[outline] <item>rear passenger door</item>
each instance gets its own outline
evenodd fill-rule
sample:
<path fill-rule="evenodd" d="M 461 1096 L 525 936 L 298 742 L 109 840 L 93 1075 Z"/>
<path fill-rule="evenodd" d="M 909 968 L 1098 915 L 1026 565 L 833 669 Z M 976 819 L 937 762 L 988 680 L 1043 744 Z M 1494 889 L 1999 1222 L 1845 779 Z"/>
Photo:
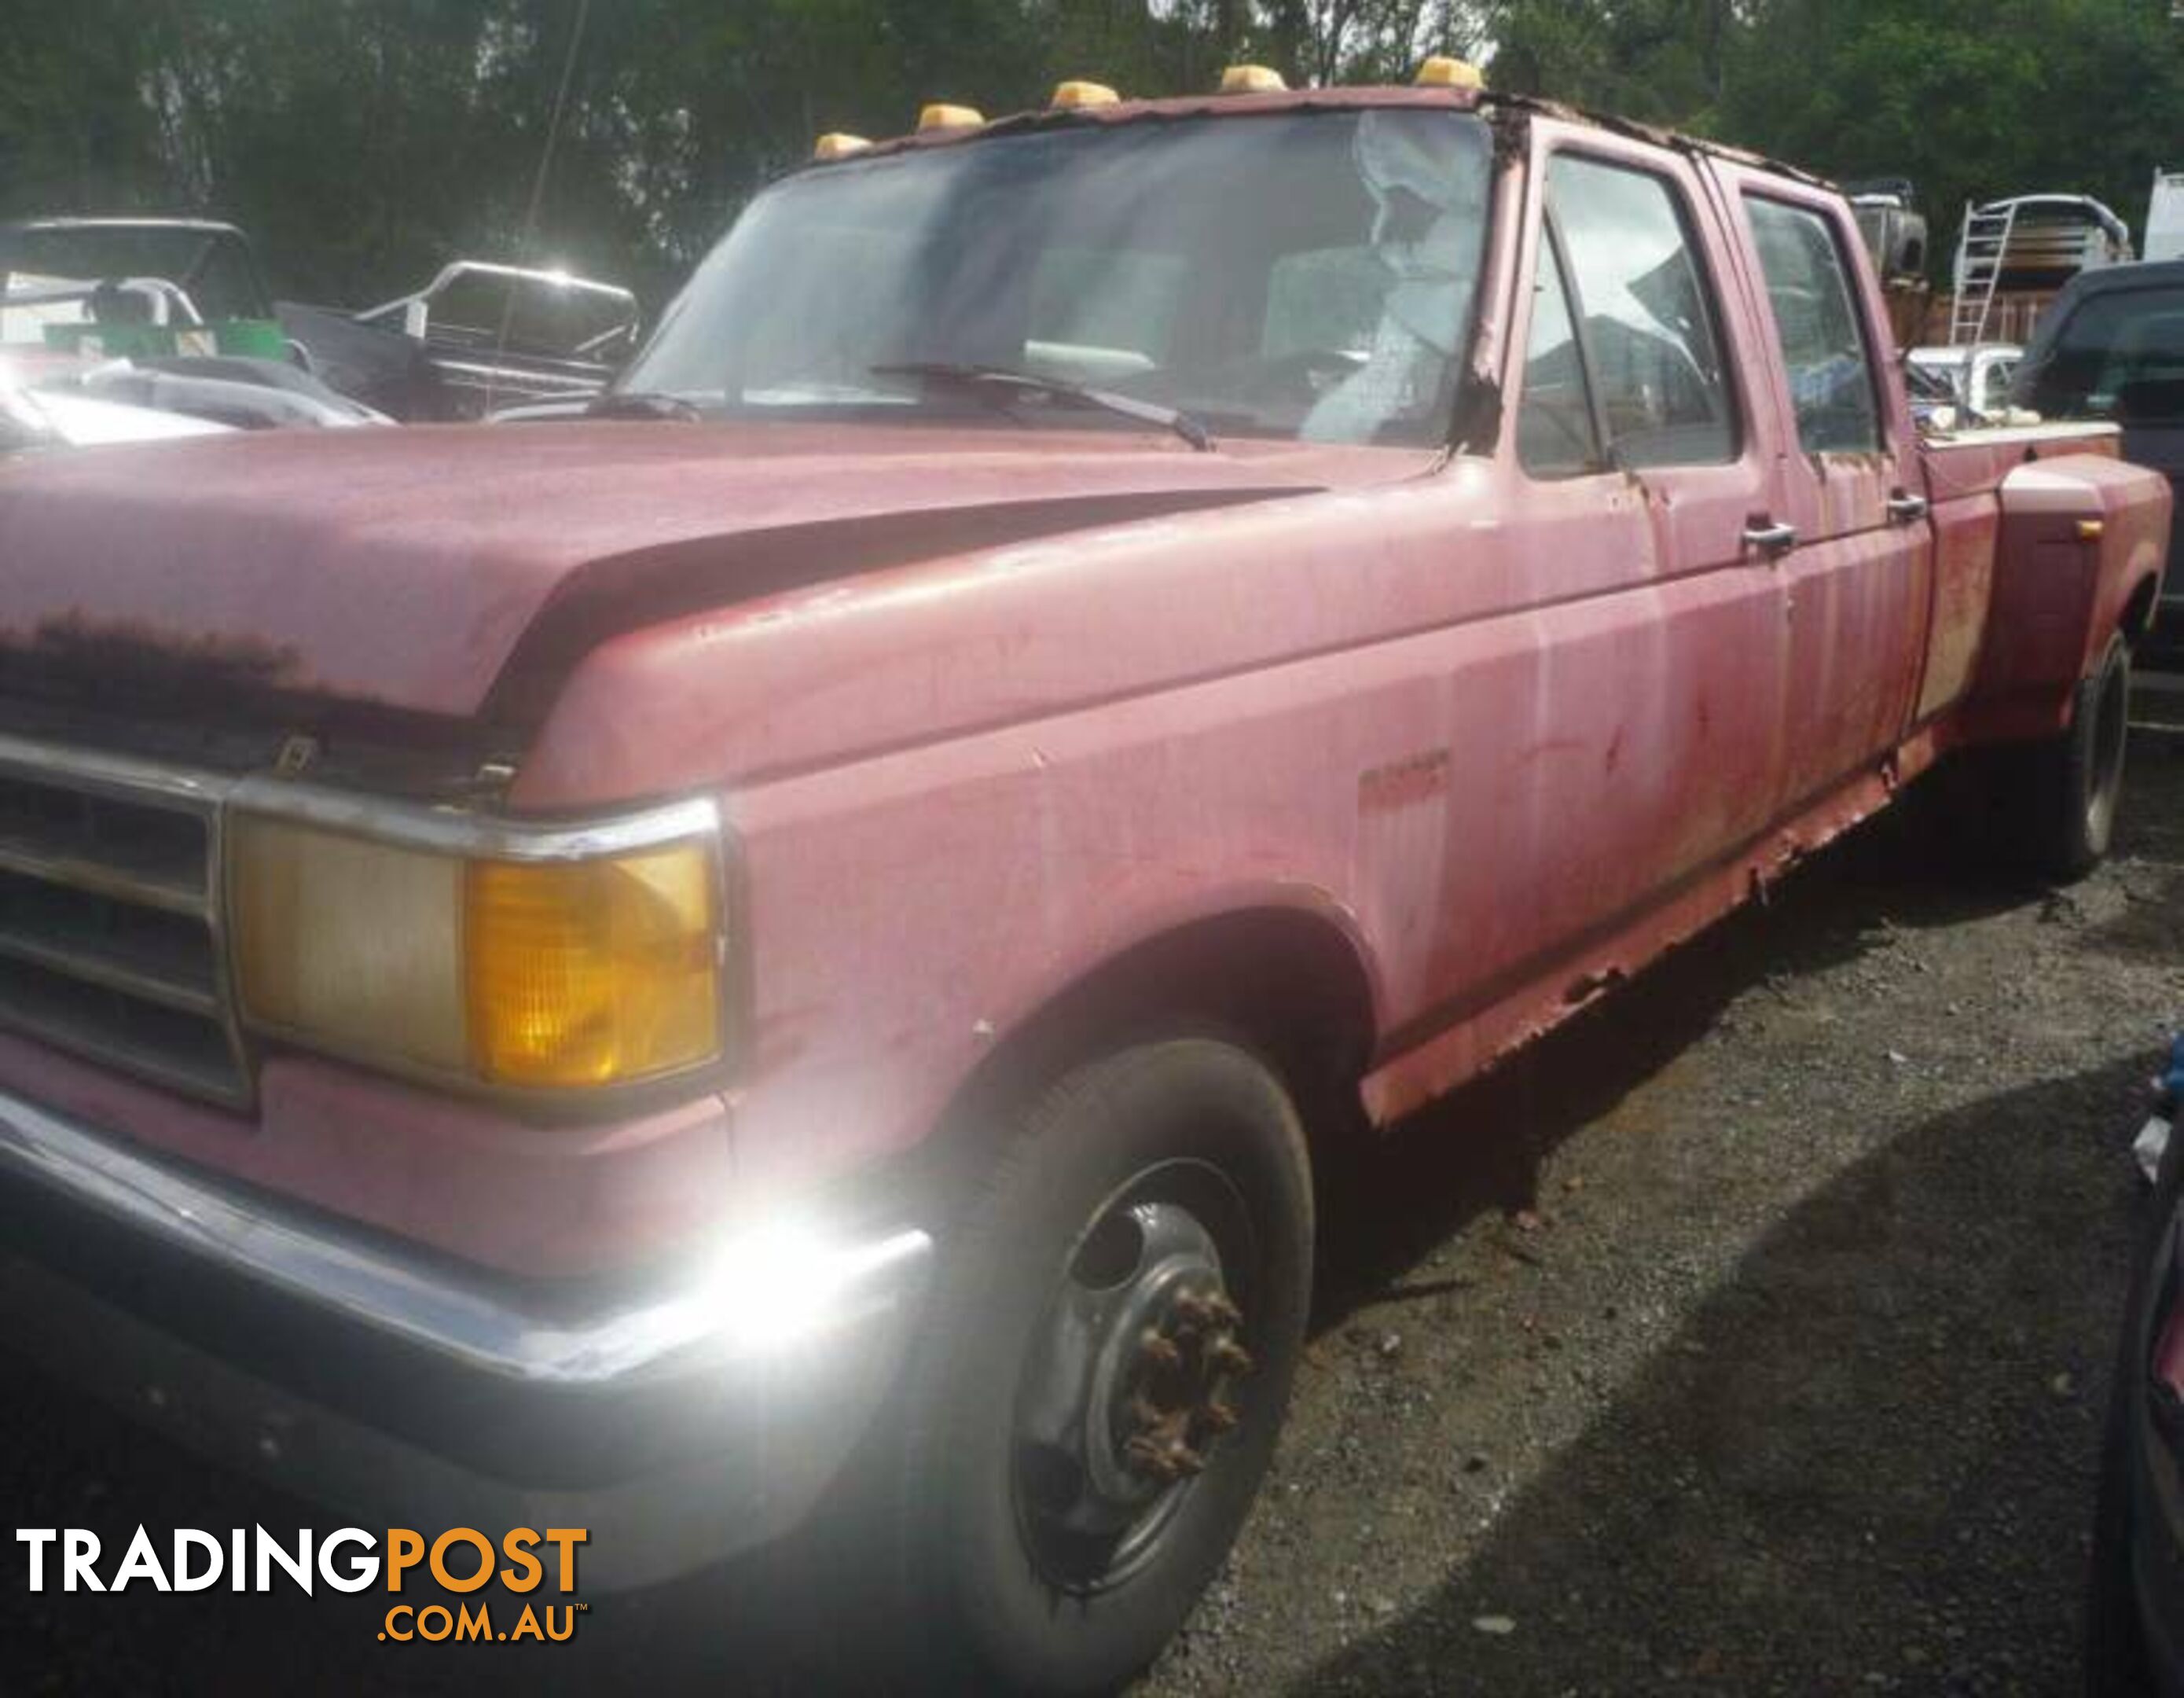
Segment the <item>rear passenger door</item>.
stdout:
<path fill-rule="evenodd" d="M 1740 260 L 1772 355 L 1768 374 L 1796 438 L 1782 458 L 1774 511 L 1787 530 L 1778 561 L 1788 621 L 1784 805 L 1793 808 L 1880 757 L 1900 740 L 1913 715 L 1931 608 L 1932 534 L 1910 424 L 1880 362 L 1892 344 L 1878 299 L 1852 260 L 1860 241 L 1847 209 L 1837 198 L 1783 177 L 1724 163 L 1713 168 L 1739 237 Z"/>

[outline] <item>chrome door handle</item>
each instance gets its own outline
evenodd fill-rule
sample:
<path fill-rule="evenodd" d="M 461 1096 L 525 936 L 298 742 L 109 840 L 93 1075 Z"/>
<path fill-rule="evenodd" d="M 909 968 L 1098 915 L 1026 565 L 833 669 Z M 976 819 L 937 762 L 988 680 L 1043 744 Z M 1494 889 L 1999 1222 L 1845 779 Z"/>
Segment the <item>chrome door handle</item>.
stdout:
<path fill-rule="evenodd" d="M 1786 554 L 1796 547 L 1800 534 L 1794 525 L 1763 519 L 1755 519 L 1747 524 L 1742 534 L 1745 547 L 1772 558 Z"/>
<path fill-rule="evenodd" d="M 1926 518 L 1930 510 L 1927 498 L 1900 490 L 1890 495 L 1886 504 L 1888 515 L 1892 521 L 1903 524 L 1913 523 Z"/>

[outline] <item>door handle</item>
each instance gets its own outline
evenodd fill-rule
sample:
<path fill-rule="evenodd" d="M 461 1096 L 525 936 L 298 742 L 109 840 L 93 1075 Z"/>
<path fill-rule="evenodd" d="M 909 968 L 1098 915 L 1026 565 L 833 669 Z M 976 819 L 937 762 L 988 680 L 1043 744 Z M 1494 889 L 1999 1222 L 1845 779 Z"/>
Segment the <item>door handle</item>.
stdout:
<path fill-rule="evenodd" d="M 1748 522 L 1741 535 L 1745 546 L 1769 558 L 1778 557 L 1793 550 L 1798 542 L 1799 533 L 1794 525 L 1776 522 L 1763 516 L 1755 517 Z"/>
<path fill-rule="evenodd" d="M 1902 524 L 1914 523 L 1925 518 L 1930 511 L 1930 503 L 1925 497 L 1899 489 L 1890 495 L 1886 504 L 1888 515 L 1892 522 Z"/>

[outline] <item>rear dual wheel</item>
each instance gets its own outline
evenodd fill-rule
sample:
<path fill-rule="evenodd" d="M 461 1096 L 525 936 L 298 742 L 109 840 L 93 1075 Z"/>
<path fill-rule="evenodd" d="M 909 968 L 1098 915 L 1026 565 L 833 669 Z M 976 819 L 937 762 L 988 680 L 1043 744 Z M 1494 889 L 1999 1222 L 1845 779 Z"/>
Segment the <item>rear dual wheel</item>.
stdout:
<path fill-rule="evenodd" d="M 899 1472 L 900 1587 L 937 1684 L 1056 1692 L 1104 1691 L 1148 1664 L 1179 1625 L 1228 1550 L 1268 1467 L 1301 1343 L 1309 1299 L 1312 1216 L 1308 1165 L 1296 1111 L 1272 1070 L 1237 1045 L 1195 1036 L 1125 1049 L 1072 1071 L 1016 1116 L 983 1189 L 950 1232 L 911 1382 L 905 1452 Z"/>
<path fill-rule="evenodd" d="M 2123 783 L 2129 714 L 2131 655 L 2123 634 L 2114 634 L 2098 662 L 2077 687 L 2073 697 L 2070 724 L 2059 736 L 2024 753 L 2020 784 L 2026 844 L 2035 864 L 2043 874 L 2066 883 L 2085 877 L 2105 858 L 2112 845 Z"/>

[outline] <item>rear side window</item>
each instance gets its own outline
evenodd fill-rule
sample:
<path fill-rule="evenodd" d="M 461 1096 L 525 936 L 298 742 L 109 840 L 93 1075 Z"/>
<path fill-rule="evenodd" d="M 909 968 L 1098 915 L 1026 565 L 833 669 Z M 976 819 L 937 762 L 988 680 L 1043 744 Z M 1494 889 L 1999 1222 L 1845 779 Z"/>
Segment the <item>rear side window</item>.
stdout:
<path fill-rule="evenodd" d="M 2155 288 L 2096 293 L 2071 315 L 2038 368 L 2027 370 L 2027 404 L 2049 418 L 2108 420 L 2128 425 L 2184 425 L 2184 288 Z"/>
<path fill-rule="evenodd" d="M 1880 423 L 1869 352 L 1839 242 L 1828 220 L 1808 209 L 1755 196 L 1745 201 L 1769 299 L 1778 344 L 1787 370 L 1801 447 L 1808 454 L 1875 452 L 1881 448 Z"/>
<path fill-rule="evenodd" d="M 1736 430 L 1717 322 L 1684 215 L 1670 183 L 1653 174 L 1561 154 L 1549 164 L 1547 206 L 1568 260 L 1571 310 L 1615 464 L 1630 468 L 1724 462 L 1736 458 Z"/>

